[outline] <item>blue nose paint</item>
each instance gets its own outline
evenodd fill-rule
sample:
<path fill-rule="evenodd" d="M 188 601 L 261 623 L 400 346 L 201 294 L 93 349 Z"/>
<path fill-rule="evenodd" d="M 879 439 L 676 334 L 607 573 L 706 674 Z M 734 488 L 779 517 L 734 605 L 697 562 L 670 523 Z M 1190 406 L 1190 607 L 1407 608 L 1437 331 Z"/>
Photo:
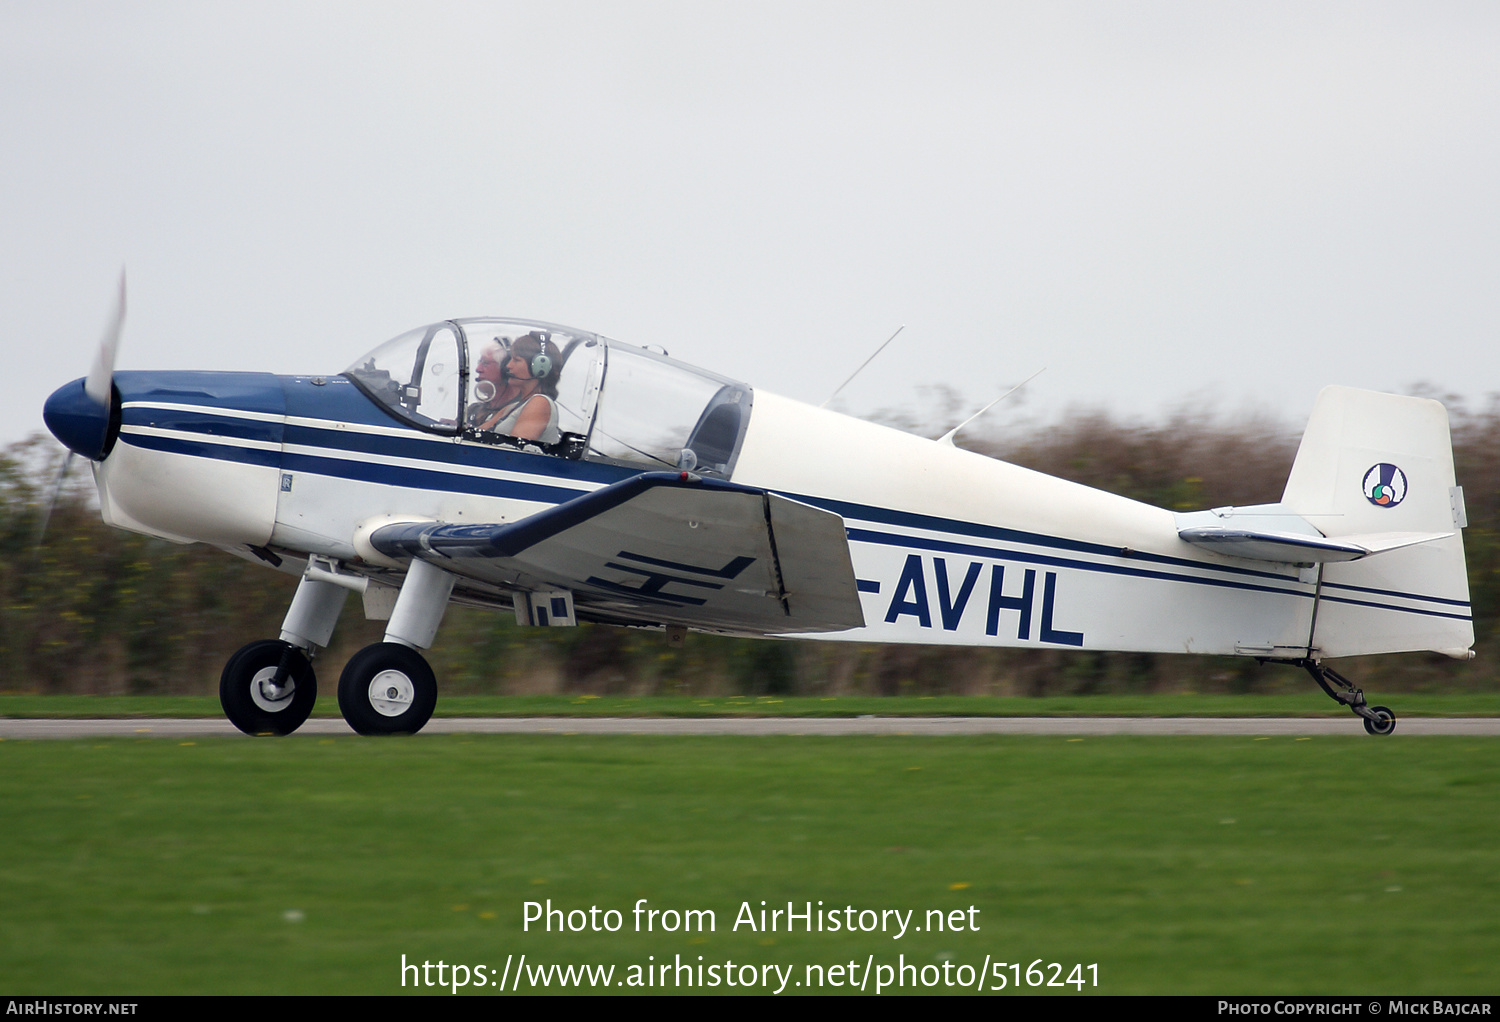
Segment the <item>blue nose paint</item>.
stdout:
<path fill-rule="evenodd" d="M 84 390 L 84 380 L 80 378 L 59 388 L 45 402 L 43 414 L 45 423 L 54 436 L 71 451 L 91 460 L 100 460 L 107 451 L 109 438 L 110 408 L 97 402 Z"/>

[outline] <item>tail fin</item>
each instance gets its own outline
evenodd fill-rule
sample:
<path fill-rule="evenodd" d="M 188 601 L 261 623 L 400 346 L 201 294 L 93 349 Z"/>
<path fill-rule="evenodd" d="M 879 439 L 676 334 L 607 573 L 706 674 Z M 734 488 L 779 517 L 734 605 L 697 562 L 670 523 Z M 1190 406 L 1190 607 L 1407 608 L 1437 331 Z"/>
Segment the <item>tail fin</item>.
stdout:
<path fill-rule="evenodd" d="M 1335 657 L 1374 653 L 1429 650 L 1468 660 L 1474 639 L 1461 529 L 1465 525 L 1461 491 L 1456 485 L 1447 412 L 1439 401 L 1329 386 L 1320 393 L 1303 437 L 1281 503 L 1306 518 L 1329 538 L 1386 533 L 1441 533 L 1444 537 L 1354 561 L 1324 563 L 1311 645 L 1314 656 Z"/>

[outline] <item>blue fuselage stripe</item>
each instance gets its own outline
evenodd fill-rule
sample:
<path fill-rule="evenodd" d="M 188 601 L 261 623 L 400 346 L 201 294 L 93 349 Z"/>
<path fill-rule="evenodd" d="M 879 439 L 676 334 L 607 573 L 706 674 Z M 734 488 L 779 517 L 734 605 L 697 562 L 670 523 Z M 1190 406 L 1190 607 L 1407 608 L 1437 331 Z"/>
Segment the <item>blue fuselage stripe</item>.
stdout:
<path fill-rule="evenodd" d="M 883 533 L 859 529 L 847 529 L 849 540 L 910 549 L 956 553 L 985 558 L 1045 565 L 1174 582 L 1178 582 L 1310 598 L 1313 593 L 1224 579 L 1220 579 L 1089 561 L 1057 555 L 1042 554 L 949 541 Z"/>
<path fill-rule="evenodd" d="M 1351 585 L 1341 583 L 1323 582 L 1323 590 L 1334 589 L 1377 595 L 1390 596 L 1406 599 L 1411 599 L 1463 608 L 1471 607 L 1470 601 L 1424 596 L 1417 596 L 1399 591 Z M 1337 602 L 1345 602 L 1358 603 L 1359 601 L 1330 597 L 1325 593 L 1324 599 L 1337 599 Z"/>
<path fill-rule="evenodd" d="M 1112 574 L 1116 574 L 1167 581 L 1311 598 L 1313 593 L 1229 580 L 1172 573 L 1128 566 L 1104 564 L 1053 555 L 1039 554 L 931 539 L 902 536 L 857 529 L 847 529 L 849 540 L 912 549 L 949 552 L 1001 560 L 1039 564 Z M 1472 616 L 1329 596 L 1325 593 L 1321 600 L 1393 611 L 1462 620 L 1472 620 Z"/>
<path fill-rule="evenodd" d="M 186 439 L 181 437 L 167 437 L 126 432 L 121 434 L 120 441 L 131 446 L 170 453 L 237 462 L 264 467 L 276 467 L 281 463 L 282 455 L 280 451 L 261 448 L 252 448 L 216 443 L 206 437 L 203 441 Z"/>
<path fill-rule="evenodd" d="M 332 455 L 342 452 L 359 453 L 388 458 L 402 458 L 447 464 L 462 469 L 495 469 L 517 471 L 553 480 L 563 485 L 573 481 L 605 485 L 634 474 L 631 470 L 595 463 L 538 456 L 498 446 L 407 438 L 359 431 L 288 424 L 285 438 L 286 444 L 322 448 Z"/>
<path fill-rule="evenodd" d="M 279 419 L 272 421 L 225 416 L 202 412 L 194 412 L 172 409 L 130 407 L 123 409 L 121 421 L 124 428 L 145 427 L 200 434 L 206 437 L 218 436 L 280 444 L 283 437 L 283 423 Z"/>
<path fill-rule="evenodd" d="M 1388 610 L 1392 610 L 1408 613 L 1466 621 L 1473 621 L 1472 614 L 1456 614 L 1448 612 L 1396 606 L 1368 601 L 1332 596 L 1325 593 L 1319 598 L 1323 601 Z M 1402 597 L 1409 599 L 1427 599 L 1416 597 Z"/>
<path fill-rule="evenodd" d="M 950 519 L 805 495 L 783 494 L 789 498 L 834 512 L 848 520 L 940 532 L 980 539 L 1045 547 L 1105 557 L 1122 557 L 1171 566 L 1213 570 L 1222 573 L 1294 583 L 1298 577 L 1281 572 L 1253 569 L 1230 565 L 1212 565 L 1189 559 L 1124 549 L 1120 547 Z"/>
<path fill-rule="evenodd" d="M 137 447 L 381 484 L 555 504 L 591 493 L 594 485 L 610 483 L 639 473 L 623 467 L 568 461 L 471 444 L 436 442 L 346 429 L 324 428 L 218 415 L 212 411 L 126 409 L 124 424 L 174 430 L 195 436 L 158 436 L 126 431 L 120 440 Z M 920 529 L 961 537 L 1048 548 L 1079 554 L 1144 561 L 1171 567 L 1210 571 L 1238 578 L 1211 577 L 963 542 L 847 528 L 849 540 L 910 549 L 947 552 L 1156 580 L 1311 598 L 1311 592 L 1240 580 L 1253 579 L 1297 585 L 1296 576 L 1127 550 L 1112 546 L 800 494 L 782 494 L 788 498 L 840 514 L 847 521 Z M 1470 615 L 1398 606 L 1330 595 L 1326 590 L 1332 588 L 1467 608 L 1468 602 L 1329 583 L 1320 598 L 1332 602 L 1460 620 L 1472 620 Z M 319 448 L 325 453 L 314 455 L 213 442 L 215 436 L 275 443 L 283 432 L 286 444 Z M 454 466 L 455 471 L 392 465 L 338 456 L 343 452 L 406 458 Z M 462 471 L 475 467 L 502 469 L 539 478 L 542 482 L 492 478 Z"/>
<path fill-rule="evenodd" d="M 287 453 L 282 456 L 282 468 L 288 472 L 303 471 L 333 477 L 404 487 L 462 493 L 491 497 L 558 504 L 580 497 L 591 491 L 506 479 L 499 479 L 438 470 L 386 465 L 336 458 Z"/>

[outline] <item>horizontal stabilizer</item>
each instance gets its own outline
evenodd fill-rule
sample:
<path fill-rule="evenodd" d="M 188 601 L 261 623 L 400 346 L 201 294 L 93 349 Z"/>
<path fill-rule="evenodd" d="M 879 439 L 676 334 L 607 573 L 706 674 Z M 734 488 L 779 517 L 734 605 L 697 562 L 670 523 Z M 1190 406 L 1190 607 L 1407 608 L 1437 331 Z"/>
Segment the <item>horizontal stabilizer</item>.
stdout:
<path fill-rule="evenodd" d="M 842 517 L 761 490 L 683 473 L 656 472 L 640 474 L 510 524 L 397 523 L 371 533 L 370 545 L 387 557 L 419 557 L 460 576 L 519 590 L 571 590 L 579 616 L 625 624 L 666 624 L 754 634 L 833 631 L 863 626 L 864 622 Z"/>
<path fill-rule="evenodd" d="M 1342 536 L 1333 539 L 1288 532 L 1256 531 L 1209 526 L 1181 529 L 1178 536 L 1187 542 L 1208 547 L 1223 555 L 1290 564 L 1307 564 L 1356 560 L 1372 555 L 1447 538 L 1454 533 L 1382 533 Z"/>

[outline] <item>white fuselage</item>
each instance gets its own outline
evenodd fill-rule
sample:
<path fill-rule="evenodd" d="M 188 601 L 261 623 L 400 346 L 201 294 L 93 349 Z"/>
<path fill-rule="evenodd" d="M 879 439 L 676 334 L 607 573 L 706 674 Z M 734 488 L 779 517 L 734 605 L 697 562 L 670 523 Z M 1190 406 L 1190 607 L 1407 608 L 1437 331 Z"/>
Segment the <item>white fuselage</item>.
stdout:
<path fill-rule="evenodd" d="M 755 409 L 734 476 L 736 483 L 764 487 L 835 510 L 844 516 L 867 627 L 823 637 L 846 640 L 1292 656 L 1305 652 L 1310 630 L 1315 580 L 1290 566 L 1248 562 L 1204 553 L 1179 540 L 1171 512 L 943 444 L 757 391 Z"/>
<path fill-rule="evenodd" d="M 732 480 L 831 510 L 844 518 L 866 626 L 818 637 L 862 641 L 1290 656 L 1305 653 L 1311 629 L 1315 577 L 1291 566 L 1242 561 L 1197 549 L 1179 540 L 1171 512 L 758 390 Z M 192 424 L 191 404 L 146 400 L 127 401 L 120 443 L 97 470 L 105 516 L 112 524 L 173 539 L 205 541 L 243 555 L 247 547 L 267 547 L 293 557 L 314 553 L 360 566 L 356 534 L 373 521 L 424 519 L 454 523 L 509 523 L 607 485 L 630 470 L 514 452 L 403 427 L 377 413 L 362 422 L 324 416 L 314 404 L 277 413 L 202 405 L 201 411 L 238 426 L 238 437 Z M 285 384 L 292 395 L 311 384 L 295 379 Z M 350 387 L 335 377 L 324 388 Z"/>

